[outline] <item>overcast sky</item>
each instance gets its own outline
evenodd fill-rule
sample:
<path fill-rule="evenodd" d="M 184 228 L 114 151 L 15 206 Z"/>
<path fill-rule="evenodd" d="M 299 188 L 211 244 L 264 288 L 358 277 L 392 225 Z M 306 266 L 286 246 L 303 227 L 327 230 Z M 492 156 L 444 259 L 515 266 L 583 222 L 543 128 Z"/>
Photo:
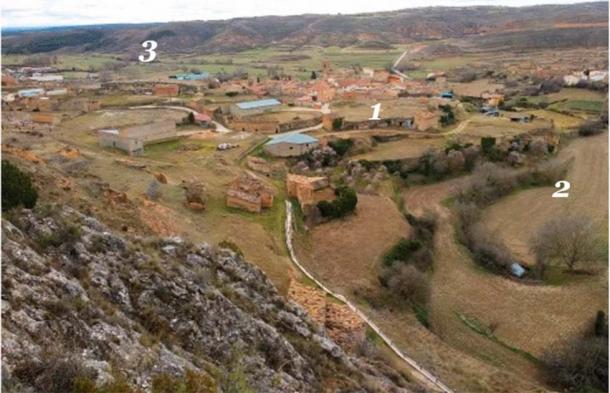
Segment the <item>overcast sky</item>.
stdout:
<path fill-rule="evenodd" d="M 518 6 L 537 4 L 551 4 L 584 2 L 588 0 L 428 0 L 248 0 L 73 0 L 4 0 L 2 6 L 2 27 L 19 27 L 77 25 L 111 23 L 131 23 L 194 20 L 214 20 L 241 17 L 271 15 L 291 15 L 307 13 L 352 13 L 395 10 L 414 7 L 433 6 L 499 5 Z"/>

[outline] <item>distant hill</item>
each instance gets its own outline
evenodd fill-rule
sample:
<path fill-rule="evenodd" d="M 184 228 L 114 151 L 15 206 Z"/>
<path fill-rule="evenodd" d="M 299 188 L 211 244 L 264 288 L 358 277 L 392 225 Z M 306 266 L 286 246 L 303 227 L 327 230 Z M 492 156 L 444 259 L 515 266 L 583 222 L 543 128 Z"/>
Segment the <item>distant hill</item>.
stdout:
<path fill-rule="evenodd" d="M 306 45 L 329 46 L 357 46 L 383 49 L 395 44 L 427 40 L 468 37 L 482 35 L 486 37 L 485 45 L 521 44 L 526 40 L 525 48 L 561 45 L 607 46 L 608 2 L 594 2 L 567 5 L 545 5 L 515 8 L 511 7 L 433 7 L 374 13 L 346 15 L 327 15 L 271 16 L 233 19 L 220 21 L 198 21 L 129 25 L 123 24 L 40 29 L 32 31 L 13 31 L 2 36 L 2 52 L 8 54 L 23 54 L 59 51 L 80 52 L 88 51 L 117 53 L 138 51 L 143 40 L 153 39 L 158 41 L 160 50 L 171 53 L 189 53 L 230 52 L 279 44 L 297 47 Z M 553 31 L 560 31 L 562 39 L 552 41 Z M 542 35 L 530 36 L 528 31 L 546 31 Z M 542 37 L 539 43 L 535 37 Z"/>

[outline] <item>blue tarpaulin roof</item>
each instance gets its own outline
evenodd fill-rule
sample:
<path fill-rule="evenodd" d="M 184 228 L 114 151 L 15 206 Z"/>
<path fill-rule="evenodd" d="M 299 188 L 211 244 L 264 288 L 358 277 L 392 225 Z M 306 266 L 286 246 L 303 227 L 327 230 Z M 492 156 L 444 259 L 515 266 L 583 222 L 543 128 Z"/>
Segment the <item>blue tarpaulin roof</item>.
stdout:
<path fill-rule="evenodd" d="M 251 109 L 269 106 L 273 106 L 280 105 L 282 104 L 276 99 L 264 99 L 260 100 L 250 101 L 245 102 L 241 102 L 236 104 L 240 109 Z"/>
<path fill-rule="evenodd" d="M 524 275 L 526 271 L 520 264 L 516 263 L 512 263 L 510 266 L 511 273 L 515 276 L 520 278 Z"/>
<path fill-rule="evenodd" d="M 208 74 L 210 73 L 203 71 L 205 72 L 175 74 L 175 78 L 178 80 L 199 80 L 208 79 L 210 75 Z"/>
<path fill-rule="evenodd" d="M 306 144 L 318 142 L 318 139 L 305 134 L 286 134 L 288 135 L 283 135 L 275 137 L 265 144 L 270 145 L 281 143 Z"/>

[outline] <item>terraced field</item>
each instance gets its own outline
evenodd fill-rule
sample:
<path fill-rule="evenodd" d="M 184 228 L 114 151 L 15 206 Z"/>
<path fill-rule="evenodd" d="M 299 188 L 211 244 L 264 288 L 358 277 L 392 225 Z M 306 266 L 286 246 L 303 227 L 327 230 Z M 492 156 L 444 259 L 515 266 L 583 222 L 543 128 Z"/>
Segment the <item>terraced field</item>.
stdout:
<path fill-rule="evenodd" d="M 582 214 L 593 218 L 602 232 L 607 233 L 608 212 L 607 208 L 608 196 L 608 145 L 607 134 L 602 134 L 594 137 L 577 139 L 559 154 L 562 159 L 574 158 L 573 164 L 566 178 L 571 184 L 568 198 L 551 198 L 551 194 L 557 189 L 550 187 L 538 188 L 521 191 L 505 198 L 487 209 L 484 215 L 484 223 L 491 231 L 496 232 L 505 243 L 520 257 L 529 263 L 534 262 L 528 248 L 528 243 L 531 236 L 545 222 L 554 217 L 569 214 Z"/>
<path fill-rule="evenodd" d="M 522 284 L 484 271 L 475 265 L 465 249 L 455 242 L 452 212 L 441 203 L 463 179 L 457 179 L 428 186 L 411 188 L 405 192 L 405 207 L 416 214 L 430 208 L 439 215 L 439 225 L 436 238 L 435 270 L 431 280 L 433 290 L 429 310 L 433 330 L 446 342 L 488 363 L 525 377 L 537 378 L 538 371 L 530 356 L 537 357 L 557 341 L 582 332 L 588 325 L 597 309 L 607 309 L 607 279 L 605 271 L 599 275 L 560 286 L 535 286 Z M 575 163 L 567 179 L 574 181 L 569 200 L 552 200 L 553 188 L 543 188 L 526 191 L 507 198 L 510 208 L 498 208 L 499 223 L 512 223 L 504 236 L 510 240 L 512 236 L 519 238 L 521 231 L 526 233 L 536 226 L 532 222 L 573 209 L 589 212 L 601 222 L 606 219 L 607 199 L 607 135 L 577 140 L 563 152 L 562 156 L 575 157 Z M 493 325 L 496 341 L 477 331 L 463 319 L 474 320 L 486 330 Z M 511 198 L 521 198 L 519 203 L 511 202 Z"/>

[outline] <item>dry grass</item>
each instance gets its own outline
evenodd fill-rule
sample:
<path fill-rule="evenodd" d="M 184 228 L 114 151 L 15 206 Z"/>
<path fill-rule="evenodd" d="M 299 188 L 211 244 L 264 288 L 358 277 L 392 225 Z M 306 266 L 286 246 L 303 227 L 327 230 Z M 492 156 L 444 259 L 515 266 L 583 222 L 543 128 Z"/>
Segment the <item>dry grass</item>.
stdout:
<path fill-rule="evenodd" d="M 577 139 L 561 152 L 560 157 L 577 157 L 566 178 L 571 184 L 568 198 L 551 198 L 551 194 L 557 190 L 553 187 L 536 188 L 522 191 L 503 199 L 486 210 L 482 222 L 492 231 L 496 232 L 500 237 L 516 254 L 528 263 L 533 263 L 533 258 L 528 249 L 529 238 L 549 219 L 569 213 L 574 214 L 584 214 L 595 220 L 601 231 L 606 230 L 608 217 L 608 173 L 607 169 L 608 157 L 608 148 L 607 135 L 603 134 L 595 137 Z"/>
<path fill-rule="evenodd" d="M 461 96 L 469 96 L 480 97 L 482 93 L 487 92 L 492 93 L 500 90 L 504 88 L 504 84 L 495 83 L 488 79 L 479 79 L 474 81 L 466 83 L 450 83 L 449 85 L 456 95 Z"/>
<path fill-rule="evenodd" d="M 464 136 L 480 138 L 485 136 L 502 137 L 508 137 L 540 129 L 546 129 L 551 127 L 550 121 L 543 119 L 536 119 L 529 123 L 512 122 L 509 117 L 511 114 L 507 113 L 502 117 L 495 118 L 482 115 L 476 115 L 471 118 L 469 122 L 459 134 Z"/>
<path fill-rule="evenodd" d="M 372 151 L 352 157 L 355 159 L 363 159 L 372 161 L 404 159 L 411 158 L 417 158 L 424 154 L 428 149 L 441 149 L 445 144 L 445 140 L 442 138 L 431 138 L 427 139 L 421 138 L 406 138 L 395 141 L 377 144 Z"/>
<path fill-rule="evenodd" d="M 580 117 L 563 114 L 557 112 L 546 110 L 533 110 L 526 112 L 534 115 L 539 118 L 543 119 L 552 120 L 554 123 L 556 128 L 560 129 L 575 129 L 579 127 L 585 120 Z"/>
<path fill-rule="evenodd" d="M 512 374 L 512 381 L 540 380 L 536 366 L 522 355 L 512 352 L 472 330 L 456 317 L 457 312 L 476 318 L 485 325 L 496 325 L 495 334 L 502 342 L 537 356 L 556 341 L 581 332 L 590 323 L 596 309 L 607 309 L 607 276 L 605 272 L 586 281 L 562 286 L 529 286 L 482 271 L 472 261 L 464 249 L 457 245 L 454 238 L 453 219 L 448 209 L 442 206 L 442 200 L 448 196 L 458 180 L 408 190 L 405 194 L 405 204 L 408 210 L 417 212 L 427 208 L 435 209 L 440 217 L 436 241 L 435 269 L 432 278 L 432 297 L 430 307 L 430 317 L 434 330 L 450 345 Z M 606 134 L 599 137 L 578 140 L 561 154 L 576 156 L 576 164 L 568 176 L 573 182 L 572 194 L 568 201 L 551 199 L 552 187 L 525 191 L 508 198 L 509 205 L 499 211 L 503 214 L 495 220 L 498 229 L 511 222 L 506 238 L 527 238 L 531 232 L 530 225 L 544 220 L 543 215 L 560 214 L 568 209 L 581 209 L 594 215 L 601 221 L 607 220 L 607 149 Z M 504 391 L 501 387 L 488 388 L 480 391 Z M 477 371 L 487 375 L 487 365 Z M 511 202 L 511 198 L 519 198 L 519 203 Z"/>
<path fill-rule="evenodd" d="M 386 197 L 359 194 L 356 214 L 341 220 L 332 221 L 313 228 L 309 233 L 298 239 L 297 252 L 302 261 L 312 272 L 315 276 L 334 289 L 349 295 L 355 288 L 377 286 L 377 269 L 382 255 L 402 237 L 408 237 L 410 233 L 410 227 L 398 210 L 393 201 Z"/>

